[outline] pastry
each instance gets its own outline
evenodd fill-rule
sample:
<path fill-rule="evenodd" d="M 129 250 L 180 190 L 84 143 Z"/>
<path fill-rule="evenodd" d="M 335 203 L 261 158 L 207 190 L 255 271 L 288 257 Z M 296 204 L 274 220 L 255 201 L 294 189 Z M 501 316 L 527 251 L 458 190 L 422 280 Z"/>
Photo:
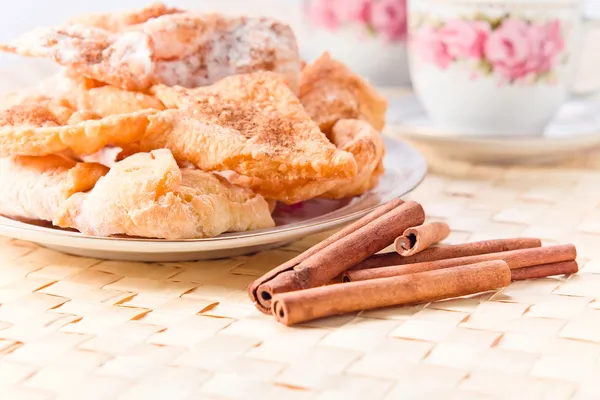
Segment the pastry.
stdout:
<path fill-rule="evenodd" d="M 249 178 L 249 187 L 267 198 L 292 203 L 309 199 L 330 189 L 334 180 L 351 178 L 357 174 L 356 163 L 351 153 L 336 149 L 304 110 L 298 99 L 286 85 L 282 77 L 271 72 L 259 72 L 251 74 L 239 75 L 226 78 L 211 86 L 192 89 L 178 87 L 156 86 L 152 91 L 166 106 L 176 108 L 149 116 L 150 122 L 148 133 L 140 142 L 125 150 L 128 154 L 160 148 L 169 148 L 178 161 L 189 161 L 202 170 L 213 171 L 231 171 Z"/>
<path fill-rule="evenodd" d="M 63 101 L 76 110 L 88 110 L 102 117 L 118 114 L 124 114 L 149 109 L 161 110 L 165 108 L 160 101 L 151 95 L 122 89 L 89 79 L 75 76 L 69 71 L 65 69 L 45 80 L 35 86 L 6 94 L 2 102 L 3 109 L 38 98 L 49 98 Z"/>
<path fill-rule="evenodd" d="M 334 124 L 341 119 L 362 119 L 368 121 L 376 130 L 381 131 L 385 124 L 385 115 L 387 107 L 387 101 L 383 98 L 363 79 L 354 73 L 345 65 L 331 57 L 328 53 L 325 53 L 313 63 L 304 68 L 301 75 L 299 98 L 309 114 L 318 124 L 323 132 L 329 134 Z"/>
<path fill-rule="evenodd" d="M 143 136 L 149 123 L 149 116 L 158 111 L 153 109 L 146 109 L 124 114 L 109 115 L 104 117 L 98 113 L 107 112 L 109 108 L 97 108 L 97 112 L 87 109 L 78 109 L 66 99 L 56 99 L 43 97 L 21 98 L 21 103 L 4 110 L 0 111 L 0 156 L 16 155 L 39 156 L 66 152 L 77 155 L 90 154 L 99 150 L 109 144 L 130 143 Z"/>
<path fill-rule="evenodd" d="M 63 203 L 52 222 L 58 226 L 75 228 L 86 234 L 101 236 L 123 234 L 143 237 L 173 239 L 185 239 L 211 237 L 227 231 L 242 231 L 272 227 L 274 225 L 267 200 L 247 189 L 236 187 L 217 175 L 193 169 L 180 169 L 169 151 L 163 149 L 145 153 L 135 154 L 115 164 L 106 175 L 98 181 L 89 193 L 76 193 Z"/>
<path fill-rule="evenodd" d="M 2 188 L 0 192 L 0 214 L 13 218 L 35 220 L 52 221 L 53 215 L 65 200 L 75 193 L 90 190 L 95 184 L 97 180 L 107 172 L 108 168 L 98 164 L 88 163 L 79 163 L 58 155 L 50 155 L 42 157 L 35 157 L 17 156 L 0 158 L 0 184 Z"/>
<path fill-rule="evenodd" d="M 316 126 L 280 75 L 270 72 L 259 72 L 225 78 L 214 85 L 193 89 L 160 85 L 153 88 L 157 107 L 174 107 L 168 110 L 143 109 L 135 111 L 139 107 L 154 106 L 151 101 L 135 101 L 137 94 L 108 86 L 95 87 L 71 96 L 74 100 L 36 97 L 0 112 L 0 154 L 11 154 L 37 156 L 58 153 L 68 154 L 85 160 L 84 156 L 101 151 L 108 145 L 124 148 L 122 156 L 164 148 L 170 149 L 179 163 L 190 163 L 205 171 L 231 171 L 249 177 L 249 187 L 267 198 L 292 203 L 315 197 L 331 189 L 335 181 L 354 177 L 357 172 L 354 157 L 350 153 L 337 149 Z M 118 111 L 119 104 L 131 113 L 106 115 Z M 103 101 L 112 96 L 116 101 Z M 105 93 L 94 97 L 93 93 Z"/>
<path fill-rule="evenodd" d="M 77 16 L 68 20 L 68 24 L 89 26 L 104 29 L 113 32 L 119 32 L 128 29 L 133 25 L 141 24 L 151 19 L 166 15 L 183 12 L 184 11 L 176 8 L 168 7 L 162 3 L 154 3 L 144 8 L 125 12 L 88 14 Z"/>
<path fill-rule="evenodd" d="M 162 15 L 114 33 L 113 23 L 85 22 L 93 26 L 70 24 L 49 28 L 39 28 L 29 32 L 7 45 L 0 45 L 0 50 L 28 56 L 48 58 L 70 69 L 78 74 L 125 89 L 142 91 L 157 83 L 193 87 L 210 84 L 230 75 L 266 70 L 282 74 L 292 89 L 297 90 L 301 63 L 295 37 L 289 26 L 268 18 L 228 17 L 217 14 L 204 14 L 184 12 Z"/>
<path fill-rule="evenodd" d="M 5 109 L 22 103 L 28 100 L 36 98 L 48 98 L 61 99 L 76 93 L 96 87 L 105 85 L 93 80 L 70 74 L 68 70 L 64 69 L 59 72 L 45 79 L 38 84 L 34 86 L 24 88 L 14 91 L 3 93 L 0 99 L 0 109 Z"/>
<path fill-rule="evenodd" d="M 309 66 L 300 59 L 296 40 L 289 26 L 268 18 L 230 16 L 189 12 L 158 3 L 130 12 L 94 14 L 72 18 L 61 26 L 35 29 L 9 44 L 0 45 L 0 51 L 50 59 L 63 67 L 62 71 L 33 87 L 3 95 L 0 99 L 0 182 L 4 183 L 0 199 L 0 214 L 19 219 L 51 221 L 54 225 L 98 236 L 122 235 L 177 240 L 213 237 L 222 233 L 268 228 L 275 224 L 271 214 L 279 202 L 290 204 L 316 199 L 339 199 L 360 195 L 376 186 L 383 171 L 384 142 L 380 132 L 385 123 L 386 101 L 365 81 L 326 53 Z"/>
<path fill-rule="evenodd" d="M 334 186 L 320 197 L 340 199 L 341 198 L 357 196 L 375 187 L 384 171 L 382 159 L 385 153 L 385 148 L 382 135 L 371 126 L 368 122 L 361 120 L 342 119 L 336 122 L 330 133 L 330 139 L 339 149 L 352 153 L 355 159 L 358 167 L 358 174 L 354 177 L 337 182 Z"/>

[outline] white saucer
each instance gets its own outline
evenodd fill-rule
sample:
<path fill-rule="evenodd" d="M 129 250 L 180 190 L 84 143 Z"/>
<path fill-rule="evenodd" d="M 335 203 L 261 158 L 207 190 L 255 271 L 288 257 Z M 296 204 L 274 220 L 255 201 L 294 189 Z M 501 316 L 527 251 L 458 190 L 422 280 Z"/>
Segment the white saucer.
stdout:
<path fill-rule="evenodd" d="M 416 144 L 424 146 L 438 156 L 449 159 L 473 162 L 498 163 L 538 163 L 554 161 L 575 156 L 589 150 L 600 149 L 600 100 L 574 100 L 564 105 L 543 132 L 532 132 L 530 136 L 517 136 L 513 137 L 501 136 L 469 136 L 456 132 L 443 131 L 435 128 L 432 122 L 413 94 L 401 96 L 394 96 L 390 100 L 387 131 L 407 138 Z"/>
<path fill-rule="evenodd" d="M 274 228 L 247 232 L 222 234 L 216 238 L 172 241 L 155 239 L 109 238 L 89 236 L 76 232 L 41 226 L 0 217 L 0 235 L 35 242 L 47 247 L 72 254 L 98 258 L 140 261 L 174 261 L 195 260 L 237 256 L 280 246 L 308 235 L 335 228 L 359 218 L 376 206 L 397 197 L 403 196 L 417 186 L 425 176 L 427 168 L 425 160 L 418 151 L 399 139 L 385 137 L 387 153 L 384 162 L 386 171 L 379 184 L 374 190 L 357 198 L 342 200 L 313 200 L 297 206 L 279 206 L 274 215 L 277 224 Z"/>

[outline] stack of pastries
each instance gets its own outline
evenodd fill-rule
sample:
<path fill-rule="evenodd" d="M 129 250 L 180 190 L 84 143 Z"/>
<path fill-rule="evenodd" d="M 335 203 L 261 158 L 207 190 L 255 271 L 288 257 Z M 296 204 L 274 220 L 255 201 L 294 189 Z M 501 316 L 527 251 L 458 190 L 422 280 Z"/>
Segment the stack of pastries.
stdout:
<path fill-rule="evenodd" d="M 236 17 L 189 12 L 157 4 L 133 12 L 82 16 L 60 26 L 33 30 L 8 44 L 0 45 L 2 51 L 51 59 L 62 67 L 60 72 L 36 86 L 3 95 L 0 116 L 0 214 L 16 219 L 43 221 L 91 235 L 104 236 L 121 235 L 169 239 L 206 238 L 229 232 L 267 228 L 275 225 L 271 215 L 275 202 L 296 203 L 315 198 L 337 199 L 359 195 L 376 186 L 383 171 L 384 144 L 380 132 L 384 124 L 386 102 L 369 84 L 326 53 L 313 63 L 305 66 L 300 58 L 294 34 L 286 24 L 267 18 Z"/>

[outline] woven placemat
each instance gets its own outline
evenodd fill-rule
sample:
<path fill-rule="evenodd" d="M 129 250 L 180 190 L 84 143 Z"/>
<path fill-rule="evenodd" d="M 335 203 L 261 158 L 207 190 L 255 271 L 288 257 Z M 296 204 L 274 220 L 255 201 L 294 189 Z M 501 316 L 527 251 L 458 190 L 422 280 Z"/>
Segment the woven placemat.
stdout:
<path fill-rule="evenodd" d="M 432 220 L 446 220 L 454 229 L 448 243 L 524 235 L 542 237 L 546 243 L 576 243 L 582 270 L 578 275 L 517 282 L 503 290 L 471 297 L 411 307 L 394 307 L 325 319 L 288 329 L 254 309 L 244 290 L 253 279 L 326 236 L 317 234 L 280 249 L 232 259 L 203 262 L 151 264 L 107 261 L 69 256 L 17 240 L 2 239 L 0 247 L 0 392 L 3 399 L 189 398 L 226 399 L 395 399 L 399 398 L 472 399 L 591 399 L 600 398 L 600 303 L 595 300 L 600 294 L 600 169 L 572 167 L 558 168 L 500 168 L 480 166 L 460 167 L 450 177 L 432 174 L 409 197 L 421 201 Z"/>
<path fill-rule="evenodd" d="M 97 260 L 66 255 L 21 241 L 0 237 L 0 399 L 386 399 L 600 399 L 600 301 L 595 301 L 600 294 L 600 153 L 556 167 L 492 167 L 430 159 L 433 172 L 409 197 L 421 202 L 432 220 L 446 220 L 453 229 L 449 243 L 518 236 L 542 237 L 547 244 L 572 242 L 577 245 L 582 270 L 578 275 L 517 282 L 502 291 L 417 306 L 388 308 L 324 319 L 290 329 L 257 312 L 246 296 L 246 287 L 255 278 L 327 236 L 323 234 L 305 238 L 286 247 L 250 256 L 203 262 L 151 264 Z M 3 75 L 4 89 L 40 79 L 36 68 L 22 68 Z"/>

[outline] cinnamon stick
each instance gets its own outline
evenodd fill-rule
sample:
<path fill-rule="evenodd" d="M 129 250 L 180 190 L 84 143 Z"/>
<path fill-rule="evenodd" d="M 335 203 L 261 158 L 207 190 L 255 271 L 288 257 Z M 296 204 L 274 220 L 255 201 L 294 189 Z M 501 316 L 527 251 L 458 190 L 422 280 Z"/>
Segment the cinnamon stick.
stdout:
<path fill-rule="evenodd" d="M 464 265 L 494 260 L 504 260 L 511 269 L 515 269 L 559 262 L 572 261 L 576 259 L 576 251 L 575 246 L 571 244 L 554 246 L 524 249 L 456 258 L 402 265 L 360 270 L 354 270 L 346 272 L 344 276 L 344 281 L 348 282 L 381 278 L 454 267 Z"/>
<path fill-rule="evenodd" d="M 422 224 L 425 218 L 423 209 L 420 204 L 412 201 L 404 203 L 396 201 L 391 204 L 378 208 L 373 214 L 369 215 L 346 229 L 343 235 L 339 234 L 324 245 L 319 246 L 318 250 L 308 249 L 309 256 L 303 254 L 277 268 L 254 282 L 249 289 L 251 298 L 257 302 L 257 308 L 262 311 L 270 305 L 273 295 L 294 290 L 299 290 L 324 285 L 328 283 L 339 274 L 373 254 L 392 244 L 395 238 L 405 231 L 409 227 Z"/>
<path fill-rule="evenodd" d="M 434 222 L 433 223 L 425 224 L 415 227 L 408 228 L 403 234 L 395 240 L 394 244 L 396 252 L 403 256 L 410 256 L 416 254 L 441 241 L 448 237 L 450 233 L 450 228 L 445 222 Z"/>
<path fill-rule="evenodd" d="M 535 266 L 516 269 L 511 269 L 511 279 L 514 281 L 538 278 L 540 278 L 557 275 L 573 274 L 578 272 L 578 265 L 576 261 L 568 261 L 564 262 L 545 264 Z"/>
<path fill-rule="evenodd" d="M 527 238 L 516 238 L 512 239 L 505 239 L 481 241 L 456 245 L 448 245 L 432 247 L 425 250 L 412 256 L 406 257 L 394 252 L 373 255 L 362 262 L 351 268 L 352 270 L 376 268 L 397 265 L 410 264 L 477 255 L 500 252 L 522 249 L 541 247 L 541 242 L 539 239 Z"/>
<path fill-rule="evenodd" d="M 272 311 L 278 321 L 288 326 L 318 318 L 361 310 L 396 305 L 411 304 L 467 295 L 504 287 L 510 283 L 510 269 L 504 261 L 496 260 L 478 264 L 461 266 L 442 270 L 429 271 L 401 276 L 325 286 L 299 291 L 277 294 L 273 297 Z"/>
<path fill-rule="evenodd" d="M 328 246 L 352 233 L 371 222 L 403 204 L 404 201 L 398 198 L 390 201 L 378 207 L 360 219 L 342 229 L 333 235 L 310 248 L 292 259 L 277 267 L 271 270 L 253 282 L 248 288 L 249 296 L 259 311 L 267 314 L 271 314 L 271 306 L 269 298 L 262 298 L 258 296 L 258 287 L 279 275 L 292 269 L 303 261 L 322 250 Z"/>

